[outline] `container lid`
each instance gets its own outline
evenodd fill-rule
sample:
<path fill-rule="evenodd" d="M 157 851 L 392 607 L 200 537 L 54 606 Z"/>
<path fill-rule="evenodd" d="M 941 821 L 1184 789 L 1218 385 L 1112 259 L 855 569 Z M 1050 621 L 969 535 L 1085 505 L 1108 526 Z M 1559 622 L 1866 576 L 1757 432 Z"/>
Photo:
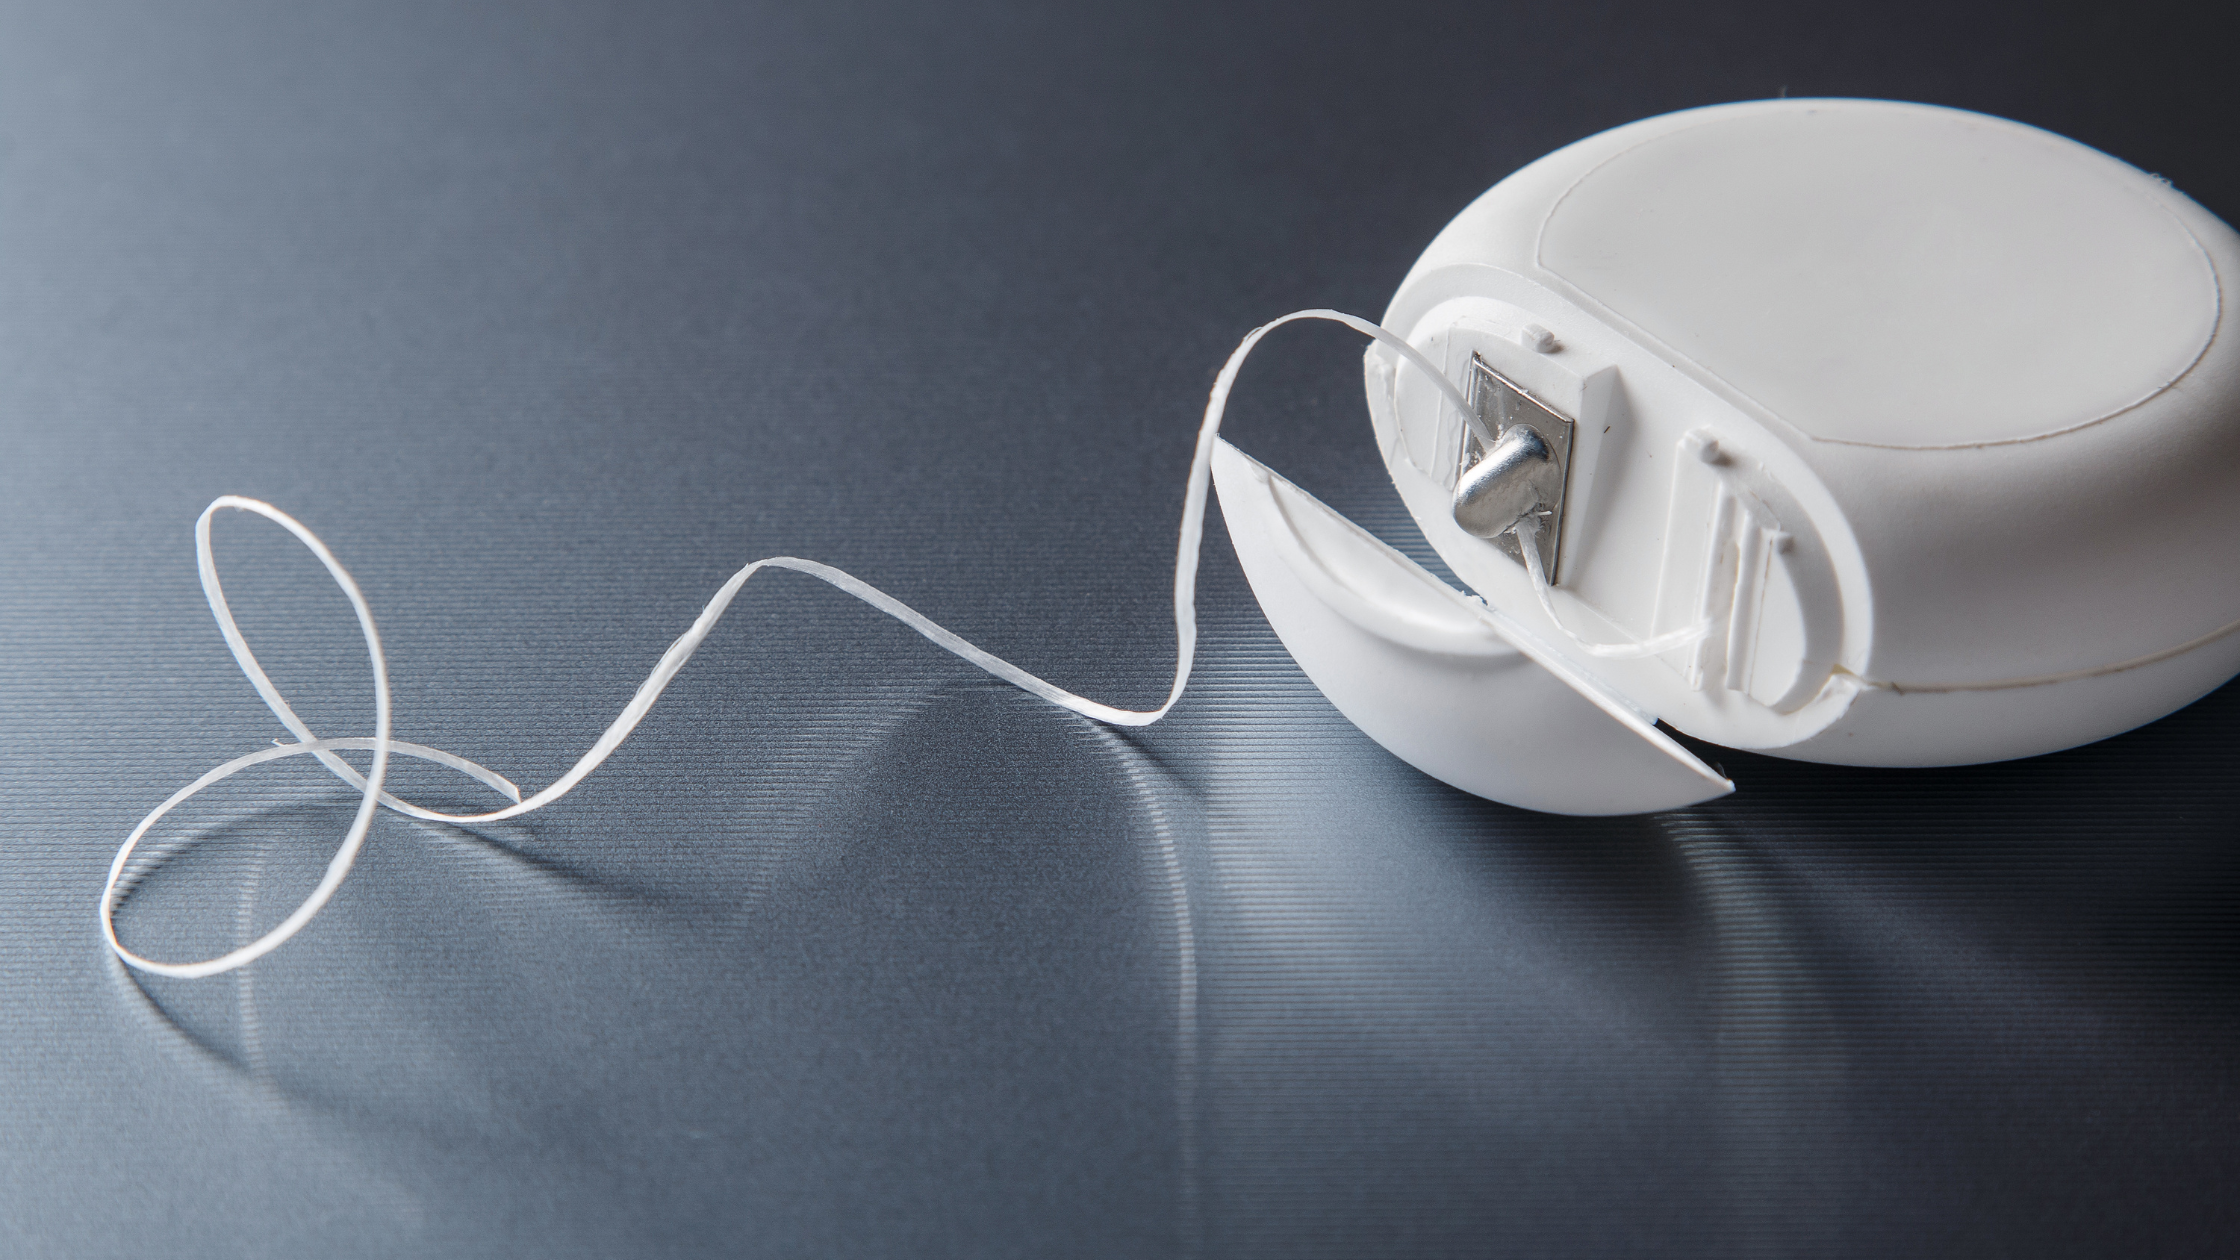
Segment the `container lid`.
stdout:
<path fill-rule="evenodd" d="M 1385 748 L 1430 775 L 1478 796 L 1544 812 L 1583 815 L 1632 814 L 1678 808 L 1730 793 L 1734 785 L 1655 726 L 1655 719 L 1576 664 L 1544 646 L 1516 621 L 1444 582 L 1379 539 L 1224 441 L 1218 442 L 1211 466 L 1225 521 L 1245 574 L 1273 628 L 1304 672 L 1340 711 Z"/>
<path fill-rule="evenodd" d="M 1539 264 L 1817 440 L 1930 449 L 2019 441 L 2079 427 L 2136 405 L 2186 373 L 2210 342 L 2220 313 L 2216 275 L 2200 243 L 2168 207 L 2151 177 L 2085 146 L 2030 126 L 1962 111 L 1894 102 L 1824 101 L 1773 109 L 1703 111 L 1692 123 L 1631 145 L 1585 172 L 1549 209 L 1536 245 Z"/>

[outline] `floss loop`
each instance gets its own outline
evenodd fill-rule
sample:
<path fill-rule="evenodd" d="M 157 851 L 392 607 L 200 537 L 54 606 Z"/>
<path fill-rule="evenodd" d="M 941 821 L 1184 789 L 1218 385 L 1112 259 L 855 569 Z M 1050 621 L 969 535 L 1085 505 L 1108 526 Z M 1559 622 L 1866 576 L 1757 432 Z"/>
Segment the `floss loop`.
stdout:
<path fill-rule="evenodd" d="M 1226 405 L 1243 362 L 1270 331 L 1303 319 L 1337 322 L 1373 339 L 1428 376 L 1466 416 L 1471 408 L 1457 387 L 1407 341 L 1371 321 L 1328 309 L 1308 309 L 1286 315 L 1252 330 L 1226 360 L 1211 389 L 1190 467 L 1179 531 L 1174 583 L 1177 656 L 1174 678 L 1165 702 L 1148 712 L 1120 709 L 1074 694 L 968 642 L 895 598 L 837 568 L 797 557 L 769 557 L 744 566 L 723 585 L 687 630 L 670 645 L 620 714 L 575 765 L 551 785 L 525 799 L 506 777 L 441 749 L 392 739 L 392 707 L 386 662 L 371 609 L 354 580 L 316 534 L 270 503 L 229 495 L 218 498 L 199 516 L 195 530 L 199 576 L 214 618 L 240 669 L 295 740 L 227 761 L 171 795 L 143 818 L 120 847 L 110 866 L 98 911 L 104 938 L 121 961 L 143 972 L 181 978 L 204 978 L 245 966 L 287 942 L 322 910 L 355 864 L 378 808 L 385 807 L 417 819 L 450 823 L 492 822 L 530 813 L 564 797 L 628 738 L 754 574 L 766 568 L 783 568 L 815 577 L 903 622 L 936 645 L 994 676 L 1056 705 L 1112 726 L 1147 726 L 1163 718 L 1181 699 L 1193 666 L 1196 646 L 1195 587 L 1213 450 Z M 362 793 L 349 830 L 313 891 L 280 923 L 248 945 L 204 962 L 173 963 L 146 958 L 126 948 L 117 937 L 113 914 L 125 891 L 119 886 L 130 857 L 155 823 L 204 789 L 251 768 L 282 758 L 313 755 L 333 774 Z M 361 626 L 371 666 L 376 708 L 373 737 L 320 738 L 297 715 L 259 663 L 231 613 L 215 564 L 210 523 L 220 510 L 248 511 L 279 524 L 313 552 L 348 598 Z M 446 766 L 493 788 L 512 802 L 502 809 L 478 814 L 450 814 L 423 808 L 383 790 L 391 755 L 407 756 Z M 362 775 L 336 754 L 345 750 L 372 750 L 371 771 Z"/>

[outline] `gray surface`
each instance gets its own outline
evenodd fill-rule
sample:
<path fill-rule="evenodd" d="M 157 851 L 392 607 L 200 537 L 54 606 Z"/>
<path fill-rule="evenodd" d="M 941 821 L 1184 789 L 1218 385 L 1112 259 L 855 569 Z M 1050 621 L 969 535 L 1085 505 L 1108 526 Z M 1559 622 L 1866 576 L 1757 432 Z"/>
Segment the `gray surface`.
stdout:
<path fill-rule="evenodd" d="M 1924 98 L 2044 124 L 2164 174 L 2227 218 L 2240 211 L 2231 74 L 2185 17 L 2126 7 L 2066 28 L 1984 11 L 1760 17 L 1578 8 L 1192 8 L 0 4 L 0 1255 L 2208 1254 L 2237 1245 L 2235 690 L 2100 747 L 2003 767 L 1895 774 L 1792 765 L 1716 751 L 1744 791 L 1684 815 L 1590 823 L 1526 815 L 1447 791 L 1370 746 L 1303 682 L 1259 618 L 1217 528 L 1207 554 L 1203 671 L 1168 724 L 1112 733 L 998 686 L 806 578 L 761 577 L 632 743 L 563 805 L 480 833 L 382 820 L 354 878 L 309 932 L 241 977 L 135 984 L 105 956 L 91 912 L 113 846 L 169 790 L 280 733 L 228 660 L 195 588 L 189 523 L 220 492 L 267 497 L 319 529 L 367 589 L 391 650 L 400 730 L 541 785 L 585 748 L 709 591 L 743 560 L 780 551 L 843 565 L 1061 684 L 1116 703 L 1153 704 L 1172 648 L 1163 588 L 1189 435 L 1213 367 L 1253 322 L 1308 304 L 1376 313 L 1421 245 L 1468 197 L 1544 150 L 1639 115 L 1780 91 Z M 220 951 L 277 919 L 321 866 L 350 801 L 294 762 L 216 791 L 185 820 L 210 839 L 160 870 L 124 916 L 130 939 L 161 955 Z M 1390 537 L 1407 531 L 1367 442 L 1350 334 L 1288 332 L 1246 371 L 1231 432 L 1244 447 Z M 276 532 L 231 519 L 219 539 L 244 626 L 318 730 L 369 730 L 362 662 L 341 599 Z M 453 780 L 412 773 L 432 800 L 476 804 Z"/>

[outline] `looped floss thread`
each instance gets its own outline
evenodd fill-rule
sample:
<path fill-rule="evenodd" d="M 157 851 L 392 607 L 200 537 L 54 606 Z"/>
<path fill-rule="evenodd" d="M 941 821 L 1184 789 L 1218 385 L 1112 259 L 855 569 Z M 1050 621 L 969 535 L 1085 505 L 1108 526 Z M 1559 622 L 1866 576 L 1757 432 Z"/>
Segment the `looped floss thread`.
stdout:
<path fill-rule="evenodd" d="M 1306 319 L 1338 322 L 1373 339 L 1431 378 L 1466 415 L 1470 408 L 1458 389 L 1407 341 L 1370 321 L 1332 310 L 1316 309 L 1291 313 L 1252 330 L 1228 358 L 1212 387 L 1190 467 L 1178 539 L 1174 584 L 1177 661 L 1166 701 L 1148 712 L 1120 709 L 1074 694 L 962 639 L 892 596 L 838 569 L 805 558 L 771 557 L 746 565 L 722 586 L 687 630 L 670 645 L 623 710 L 573 767 L 548 787 L 524 799 L 515 784 L 484 766 L 433 747 L 395 740 L 387 665 L 372 612 L 360 588 L 324 543 L 303 524 L 271 504 L 231 495 L 216 499 L 198 518 L 195 532 L 200 579 L 213 615 L 239 667 L 296 742 L 255 751 L 219 765 L 171 795 L 142 819 L 119 848 L 110 866 L 98 911 L 104 938 L 122 961 L 143 972 L 181 978 L 209 977 L 243 967 L 284 944 L 318 915 L 350 872 L 380 806 L 423 820 L 457 823 L 491 822 L 530 813 L 564 797 L 628 738 L 754 574 L 766 568 L 784 568 L 816 577 L 903 622 L 940 647 L 995 676 L 1056 705 L 1110 725 L 1145 726 L 1162 719 L 1182 697 L 1193 664 L 1196 644 L 1195 587 L 1214 442 L 1241 363 L 1270 331 Z M 363 795 L 350 827 L 315 888 L 287 917 L 255 941 L 218 957 L 198 962 L 166 962 L 144 957 L 120 943 L 113 916 L 127 886 L 121 881 L 133 852 L 156 823 L 203 790 L 257 765 L 295 756 L 311 756 Z M 320 738 L 297 715 L 256 658 L 232 615 L 215 565 L 210 527 L 214 515 L 225 510 L 251 512 L 284 527 L 317 557 L 349 600 L 358 619 L 371 665 L 376 717 L 372 737 Z M 500 792 L 511 804 L 480 814 L 451 814 L 427 809 L 396 797 L 382 787 L 393 754 L 447 766 Z M 372 765 L 364 776 L 336 754 L 344 750 L 372 751 Z"/>
<path fill-rule="evenodd" d="M 358 585 L 323 542 L 298 520 L 270 504 L 237 496 L 220 496 L 198 518 L 195 529 L 199 578 L 216 623 L 242 672 L 295 741 L 259 750 L 221 764 L 174 793 L 143 818 L 120 847 L 111 864 L 98 911 L 104 937 L 121 961 L 143 972 L 195 979 L 238 969 L 279 947 L 315 918 L 348 876 L 380 807 L 418 819 L 451 823 L 491 822 L 524 815 L 555 802 L 576 787 L 627 739 L 715 626 L 750 578 L 766 568 L 789 569 L 821 580 L 899 620 L 948 652 L 1048 702 L 1113 726 L 1146 726 L 1163 718 L 1182 697 L 1194 662 L 1196 643 L 1195 588 L 1214 445 L 1236 375 L 1254 348 L 1275 328 L 1303 320 L 1335 321 L 1369 337 L 1430 378 L 1466 417 L 1475 414 L 1460 390 L 1407 341 L 1371 321 L 1332 310 L 1312 309 L 1291 313 L 1252 330 L 1228 358 L 1211 388 L 1187 480 L 1175 562 L 1174 601 L 1178 659 L 1166 701 L 1147 712 L 1119 709 L 1069 692 L 961 638 L 904 603 L 847 573 L 816 561 L 784 556 L 760 559 L 739 570 L 714 595 L 688 629 L 669 646 L 625 707 L 588 751 L 560 779 L 526 799 L 505 776 L 445 750 L 395 739 L 387 664 L 370 607 Z M 295 756 L 311 756 L 362 795 L 353 822 L 313 891 L 282 921 L 251 943 L 213 959 L 181 963 L 149 959 L 122 945 L 113 918 L 129 884 L 122 880 L 131 856 L 152 827 L 177 807 L 215 784 L 256 766 Z M 372 737 L 321 738 L 297 715 L 256 658 L 232 614 L 214 561 L 211 521 L 226 509 L 260 515 L 287 530 L 317 557 L 350 601 L 362 631 L 372 670 L 376 718 Z M 499 791 L 511 804 L 485 813 L 455 814 L 427 809 L 383 790 L 391 756 L 406 756 L 445 766 Z M 1672 650 L 1703 634 L 1702 626 L 1639 643 L 1597 644 L 1569 629 L 1557 615 L 1531 534 L 1538 525 L 1529 514 L 1516 525 L 1530 577 L 1547 616 L 1586 651 L 1599 656 L 1637 656 Z M 347 749 L 374 753 L 369 772 L 363 775 L 336 754 Z"/>

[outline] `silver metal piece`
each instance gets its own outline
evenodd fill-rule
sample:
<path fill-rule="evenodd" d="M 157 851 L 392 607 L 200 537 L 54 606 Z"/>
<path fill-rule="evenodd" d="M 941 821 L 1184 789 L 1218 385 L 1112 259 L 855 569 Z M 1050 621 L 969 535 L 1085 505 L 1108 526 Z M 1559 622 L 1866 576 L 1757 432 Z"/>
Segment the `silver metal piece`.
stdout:
<path fill-rule="evenodd" d="M 1512 525 L 1528 512 L 1538 518 L 1537 540 L 1541 562 L 1551 584 L 1560 584 L 1560 550 L 1565 496 L 1575 423 L 1500 374 L 1480 356 L 1473 354 L 1466 390 L 1473 411 L 1462 440 L 1453 508 L 1454 520 L 1469 533 L 1489 540 L 1522 565 L 1523 555 Z"/>
<path fill-rule="evenodd" d="M 1468 532 L 1480 538 L 1496 539 L 1547 500 L 1558 471 L 1545 441 L 1530 424 L 1511 425 L 1482 457 L 1460 476 L 1453 503 L 1453 518 Z"/>

